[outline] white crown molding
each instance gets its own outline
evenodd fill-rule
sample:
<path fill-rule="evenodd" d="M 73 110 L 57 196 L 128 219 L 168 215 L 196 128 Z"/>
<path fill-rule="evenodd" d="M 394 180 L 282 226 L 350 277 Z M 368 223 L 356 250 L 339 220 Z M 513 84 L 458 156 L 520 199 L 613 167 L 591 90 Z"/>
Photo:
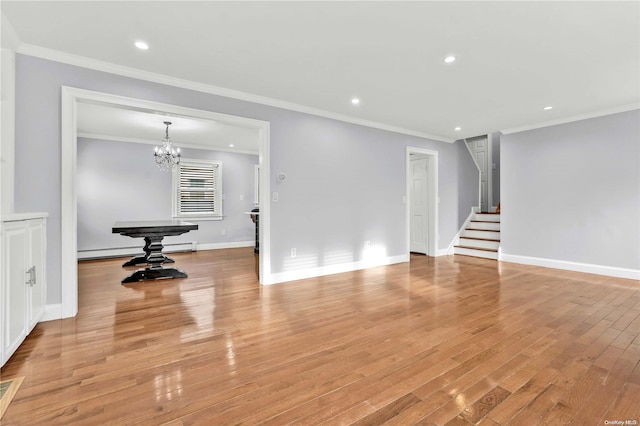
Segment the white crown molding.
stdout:
<path fill-rule="evenodd" d="M 555 120 L 514 128 L 500 130 L 504 135 L 521 132 L 568 123 L 605 116 L 634 110 L 640 109 L 640 103 L 635 103 L 591 113 L 583 114 L 566 118 Z"/>
<path fill-rule="evenodd" d="M 141 138 L 137 138 L 109 135 L 92 133 L 88 132 L 78 132 L 78 138 L 82 138 L 129 143 L 135 143 L 151 145 L 161 145 L 161 140 L 150 140 Z M 182 148 L 188 148 L 205 150 L 210 151 L 216 151 L 234 153 L 240 154 L 259 155 L 258 149 L 255 151 L 212 146 L 193 144 L 188 144 L 172 141 L 175 146 Z"/>
<path fill-rule="evenodd" d="M 38 46 L 22 43 L 17 50 L 17 53 L 109 73 L 152 82 L 250 102 L 289 110 L 313 115 L 364 126 L 441 142 L 454 143 L 454 139 L 447 138 L 377 122 L 371 121 L 285 101 L 225 88 L 178 78 L 110 63 Z"/>

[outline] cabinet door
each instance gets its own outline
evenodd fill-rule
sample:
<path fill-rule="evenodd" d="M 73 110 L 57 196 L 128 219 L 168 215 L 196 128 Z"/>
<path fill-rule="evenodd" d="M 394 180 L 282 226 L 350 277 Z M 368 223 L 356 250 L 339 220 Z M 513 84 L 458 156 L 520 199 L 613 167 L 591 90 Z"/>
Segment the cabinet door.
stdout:
<path fill-rule="evenodd" d="M 27 335 L 27 294 L 26 255 L 28 242 L 26 228 L 22 222 L 9 222 L 4 225 L 3 252 L 4 309 L 4 314 L 2 319 L 3 337 L 4 361 L 9 358 L 22 342 Z"/>
<path fill-rule="evenodd" d="M 28 298 L 29 302 L 28 311 L 29 327 L 28 331 L 31 331 L 44 314 L 45 306 L 45 281 L 46 277 L 45 268 L 45 253 L 46 231 L 44 219 L 30 220 L 28 229 L 30 249 L 28 259 L 27 270 L 33 268 L 31 273 L 27 276 L 32 279 L 28 289 Z"/>

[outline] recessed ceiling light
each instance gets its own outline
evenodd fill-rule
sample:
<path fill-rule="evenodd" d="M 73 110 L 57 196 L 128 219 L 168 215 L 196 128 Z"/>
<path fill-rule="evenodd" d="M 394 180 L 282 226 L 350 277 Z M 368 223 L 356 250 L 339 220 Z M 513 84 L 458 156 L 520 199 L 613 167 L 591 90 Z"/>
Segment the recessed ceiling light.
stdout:
<path fill-rule="evenodd" d="M 546 110 L 550 110 L 554 107 L 551 106 L 547 106 L 542 109 Z"/>
<path fill-rule="evenodd" d="M 445 63 L 451 63 L 455 61 L 456 59 L 456 57 L 454 56 L 447 56 L 444 60 Z"/>
<path fill-rule="evenodd" d="M 228 144 L 230 145 L 228 146 L 233 148 L 235 145 L 233 144 Z"/>
<path fill-rule="evenodd" d="M 136 47 L 141 50 L 148 50 L 149 48 L 148 44 L 146 42 L 142 41 L 136 41 L 135 44 Z"/>
<path fill-rule="evenodd" d="M 358 105 L 360 102 L 361 101 L 357 98 L 352 98 L 351 103 L 355 105 Z"/>
<path fill-rule="evenodd" d="M 455 130 L 456 131 L 460 131 L 461 129 L 461 127 L 455 127 L 454 131 Z"/>

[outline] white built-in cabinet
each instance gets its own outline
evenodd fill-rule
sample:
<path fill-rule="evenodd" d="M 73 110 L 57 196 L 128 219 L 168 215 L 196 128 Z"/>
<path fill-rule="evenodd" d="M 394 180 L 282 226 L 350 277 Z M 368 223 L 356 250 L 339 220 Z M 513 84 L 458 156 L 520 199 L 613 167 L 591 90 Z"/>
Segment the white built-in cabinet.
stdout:
<path fill-rule="evenodd" d="M 45 309 L 46 285 L 46 213 L 30 213 L 2 215 L 1 241 L 2 239 L 1 254 L 2 272 L 0 294 L 0 332 L 1 342 L 0 355 L 1 365 L 4 365 L 43 316 Z"/>

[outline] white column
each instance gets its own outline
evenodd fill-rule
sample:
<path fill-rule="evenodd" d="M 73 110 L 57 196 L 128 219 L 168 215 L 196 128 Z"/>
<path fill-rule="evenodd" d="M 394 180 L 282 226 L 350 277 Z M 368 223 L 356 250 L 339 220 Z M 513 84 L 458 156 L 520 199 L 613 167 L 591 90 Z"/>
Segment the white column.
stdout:
<path fill-rule="evenodd" d="M 1 130 L 0 135 L 1 139 L 0 148 L 0 213 L 12 213 L 14 210 L 14 157 L 15 135 L 15 54 L 14 50 L 7 48 L 1 48 L 0 87 L 0 108 Z"/>

